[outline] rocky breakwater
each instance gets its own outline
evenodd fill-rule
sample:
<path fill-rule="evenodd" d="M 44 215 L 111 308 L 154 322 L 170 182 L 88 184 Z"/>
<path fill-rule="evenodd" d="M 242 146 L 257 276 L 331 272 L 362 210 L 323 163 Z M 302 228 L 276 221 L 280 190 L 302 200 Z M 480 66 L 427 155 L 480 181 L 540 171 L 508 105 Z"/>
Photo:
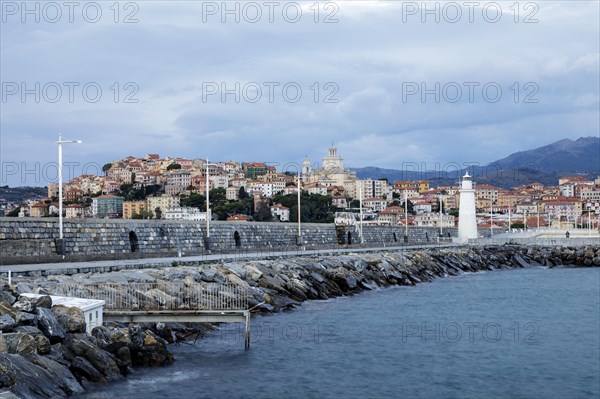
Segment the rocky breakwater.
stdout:
<path fill-rule="evenodd" d="M 125 283 L 149 283 L 153 287 L 142 293 L 144 300 L 151 300 L 175 302 L 185 298 L 186 287 L 214 287 L 214 283 L 226 283 L 245 288 L 249 306 L 264 312 L 273 312 L 292 308 L 302 302 L 355 294 L 366 290 L 397 285 L 414 285 L 442 277 L 486 270 L 521 268 L 536 266 L 600 266 L 600 246 L 583 248 L 499 246 L 446 248 L 323 256 L 310 256 L 209 264 L 105 273 L 95 273 L 16 278 L 18 290 L 52 292 L 64 284 L 91 284 L 123 287 L 120 296 L 130 295 Z M 132 364 L 160 364 L 173 360 L 163 345 L 182 338 L 190 329 L 180 325 L 159 323 L 147 326 L 150 330 L 144 330 L 134 324 L 128 328 L 96 327 L 91 336 L 84 334 L 83 322 L 73 309 L 66 317 L 67 310 L 49 306 L 48 299 L 34 303 L 16 300 L 17 293 L 6 287 L 1 291 L 0 324 L 0 387 L 7 387 L 22 397 L 58 397 L 81 391 L 89 381 L 112 381 L 126 374 Z M 170 304 L 185 306 L 183 302 Z"/>
<path fill-rule="evenodd" d="M 33 299 L 19 294 L 30 291 L 28 285 L 20 283 L 16 286 L 0 285 L 0 395 L 8 391 L 18 398 L 60 398 L 81 392 L 92 383 L 115 381 L 132 372 L 132 366 L 143 365 L 160 365 L 173 361 L 173 357 L 166 347 L 166 341 L 149 330 L 144 330 L 137 325 L 132 325 L 127 328 L 109 327 L 95 327 L 92 335 L 86 334 L 86 323 L 82 311 L 76 307 L 53 306 L 49 295 Z M 38 293 L 45 294 L 45 290 L 37 289 Z"/>

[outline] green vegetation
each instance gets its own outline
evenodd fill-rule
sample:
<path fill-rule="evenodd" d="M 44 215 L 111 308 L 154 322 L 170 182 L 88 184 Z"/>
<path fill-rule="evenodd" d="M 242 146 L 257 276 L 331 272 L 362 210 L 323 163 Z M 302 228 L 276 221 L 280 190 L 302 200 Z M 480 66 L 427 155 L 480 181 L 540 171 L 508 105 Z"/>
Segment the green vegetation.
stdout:
<path fill-rule="evenodd" d="M 181 165 L 177 163 L 173 163 L 169 165 L 168 164 L 167 169 L 166 167 L 167 171 L 177 170 L 181 169 Z"/>
<path fill-rule="evenodd" d="M 9 212 L 6 216 L 11 217 L 18 217 L 18 215 L 21 209 L 20 205 L 19 207 L 16 208 Z"/>
<path fill-rule="evenodd" d="M 133 184 L 122 184 L 119 188 L 114 194 L 115 195 L 123 197 L 125 201 L 140 201 L 145 200 L 148 196 L 152 196 L 157 194 L 161 192 L 162 188 L 160 185 L 151 185 L 145 186 L 145 185 L 140 188 L 135 188 Z"/>

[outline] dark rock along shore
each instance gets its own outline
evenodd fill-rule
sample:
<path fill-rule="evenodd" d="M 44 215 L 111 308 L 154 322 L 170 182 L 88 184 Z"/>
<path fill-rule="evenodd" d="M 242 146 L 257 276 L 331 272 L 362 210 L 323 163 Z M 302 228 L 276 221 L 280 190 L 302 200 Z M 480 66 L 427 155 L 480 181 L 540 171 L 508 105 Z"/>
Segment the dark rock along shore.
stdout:
<path fill-rule="evenodd" d="M 252 307 L 263 302 L 257 309 L 266 313 L 292 308 L 305 300 L 315 300 L 353 294 L 366 290 L 397 285 L 414 285 L 439 277 L 486 270 L 529 267 L 535 265 L 554 267 L 566 265 L 600 267 L 600 244 L 595 247 L 550 247 L 546 248 L 509 246 L 430 249 L 401 252 L 363 253 L 321 257 L 312 256 L 157 269 L 84 275 L 15 278 L 16 286 L 0 282 L 0 393 L 8 391 L 21 398 L 60 398 L 80 392 L 92 384 L 115 381 L 127 375 L 135 366 L 161 366 L 174 360 L 166 344 L 180 341 L 194 331 L 204 335 L 211 326 L 186 326 L 162 323 L 141 325 L 95 327 L 91 335 L 85 333 L 85 321 L 79 309 L 52 305 L 50 297 L 44 296 L 34 301 L 18 295 L 27 292 L 49 294 L 57 284 L 66 283 L 182 282 L 186 284 L 203 284 L 215 282 L 228 282 L 247 287 L 250 293 L 249 303 Z"/>

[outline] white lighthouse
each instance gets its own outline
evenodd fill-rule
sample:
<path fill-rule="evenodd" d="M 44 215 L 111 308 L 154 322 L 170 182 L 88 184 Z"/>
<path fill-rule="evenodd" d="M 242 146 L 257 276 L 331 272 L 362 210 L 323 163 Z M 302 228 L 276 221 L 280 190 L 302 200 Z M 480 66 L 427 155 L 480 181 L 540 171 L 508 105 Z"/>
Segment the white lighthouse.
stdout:
<path fill-rule="evenodd" d="M 462 180 L 462 185 L 460 191 L 459 219 L 458 230 L 458 237 L 460 241 L 467 242 L 469 238 L 478 238 L 476 218 L 476 211 L 475 192 L 473 185 L 472 177 L 467 172 Z"/>

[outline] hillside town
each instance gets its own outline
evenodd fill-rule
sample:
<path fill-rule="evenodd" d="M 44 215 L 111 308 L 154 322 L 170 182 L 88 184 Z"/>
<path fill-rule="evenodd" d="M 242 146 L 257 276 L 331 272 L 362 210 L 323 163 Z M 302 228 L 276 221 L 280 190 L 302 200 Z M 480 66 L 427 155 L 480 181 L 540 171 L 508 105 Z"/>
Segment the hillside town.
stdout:
<path fill-rule="evenodd" d="M 233 161 L 209 163 L 203 159 L 164 158 L 157 154 L 148 154 L 143 157 L 131 156 L 103 165 L 104 175 L 81 175 L 63 185 L 64 217 L 69 218 L 101 218 L 186 220 L 205 221 L 207 213 L 206 193 L 210 204 L 208 210 L 211 220 L 297 222 L 297 202 L 300 197 L 302 222 L 355 223 L 360 211 L 366 224 L 453 227 L 457 225 L 459 202 L 459 185 L 431 187 L 429 180 L 403 180 L 390 182 L 385 179 L 361 179 L 344 165 L 344 161 L 333 145 L 320 163 L 312 163 L 308 158 L 295 168 L 279 172 L 276 167 L 262 162 L 242 162 Z M 530 228 L 597 228 L 600 224 L 600 177 L 593 181 L 575 175 L 561 177 L 555 187 L 534 183 L 507 189 L 485 184 L 475 186 L 478 227 L 483 229 Z M 25 204 L 5 204 L 5 216 L 24 217 L 46 217 L 59 216 L 58 185 L 49 183 L 47 197 L 30 201 Z"/>

